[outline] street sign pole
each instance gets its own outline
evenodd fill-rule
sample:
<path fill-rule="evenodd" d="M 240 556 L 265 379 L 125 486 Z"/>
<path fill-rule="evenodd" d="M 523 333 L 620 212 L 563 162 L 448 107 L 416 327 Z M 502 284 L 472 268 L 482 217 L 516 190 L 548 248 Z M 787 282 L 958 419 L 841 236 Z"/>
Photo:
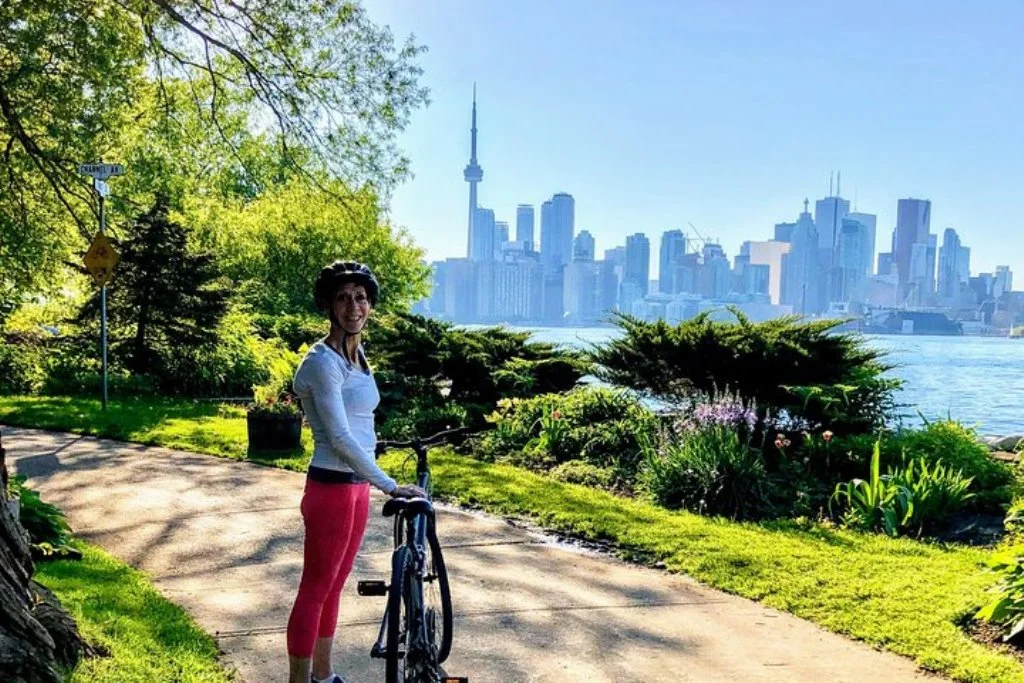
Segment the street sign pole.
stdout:
<path fill-rule="evenodd" d="M 108 404 L 108 367 L 107 358 L 108 352 L 107 329 L 107 317 L 106 284 L 102 284 L 101 289 L 101 336 L 102 358 L 102 410 L 106 412 Z M 101 189 L 100 180 L 94 178 L 94 186 L 98 195 L 99 209 L 100 235 L 105 234 L 105 194 Z"/>
<path fill-rule="evenodd" d="M 108 351 L 107 328 L 107 306 L 106 285 L 118 257 L 105 237 L 105 198 L 110 191 L 106 181 L 110 178 L 124 174 L 124 166 L 120 164 L 108 164 L 100 163 L 79 164 L 78 171 L 93 178 L 93 188 L 98 198 L 99 220 L 99 232 L 86 255 L 86 266 L 101 288 L 101 343 L 102 365 L 102 410 L 106 411 L 108 407 Z"/>

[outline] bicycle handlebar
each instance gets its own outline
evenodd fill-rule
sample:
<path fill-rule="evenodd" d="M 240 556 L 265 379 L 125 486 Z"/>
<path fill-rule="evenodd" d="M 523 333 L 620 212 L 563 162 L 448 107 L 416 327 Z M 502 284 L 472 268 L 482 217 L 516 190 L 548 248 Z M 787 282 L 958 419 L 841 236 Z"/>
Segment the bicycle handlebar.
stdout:
<path fill-rule="evenodd" d="M 422 447 L 437 445 L 445 442 L 451 438 L 456 436 L 460 436 L 471 431 L 471 427 L 461 427 L 459 428 L 445 430 L 424 438 L 414 438 L 410 440 L 402 441 L 378 441 L 375 450 L 376 455 L 379 456 L 388 450 Z"/>

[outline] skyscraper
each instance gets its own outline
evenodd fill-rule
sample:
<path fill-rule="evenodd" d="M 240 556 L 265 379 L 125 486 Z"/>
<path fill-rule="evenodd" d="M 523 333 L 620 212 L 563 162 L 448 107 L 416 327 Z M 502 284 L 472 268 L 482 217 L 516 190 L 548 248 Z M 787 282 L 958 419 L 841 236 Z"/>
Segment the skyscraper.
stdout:
<path fill-rule="evenodd" d="M 908 198 L 898 200 L 897 221 L 893 236 L 893 258 L 900 287 L 899 296 L 902 301 L 914 304 L 924 302 L 934 290 L 934 254 L 931 260 L 932 269 L 929 277 L 928 256 L 929 248 L 934 249 L 930 235 L 930 216 L 931 204 L 929 200 Z"/>
<path fill-rule="evenodd" d="M 796 225 L 795 223 L 788 223 L 783 222 L 775 224 L 774 230 L 774 241 L 789 242 Z"/>
<path fill-rule="evenodd" d="M 474 253 L 478 255 L 483 253 L 477 244 L 479 238 L 475 229 L 476 212 L 478 207 L 477 188 L 478 183 L 482 182 L 483 170 L 477 160 L 477 135 L 476 88 L 474 84 L 472 112 L 471 137 L 471 153 L 469 163 L 464 170 L 464 179 L 470 184 L 468 219 L 467 257 L 474 260 Z"/>
<path fill-rule="evenodd" d="M 572 261 L 578 261 L 593 262 L 595 257 L 595 241 L 589 231 L 583 230 L 577 236 L 574 242 L 573 255 Z"/>
<path fill-rule="evenodd" d="M 541 204 L 541 213 L 540 242 L 539 249 L 541 257 L 541 263 L 546 267 L 550 267 L 557 264 L 558 259 L 556 257 L 553 210 L 553 203 L 550 199 Z"/>
<path fill-rule="evenodd" d="M 953 228 L 947 228 L 944 232 L 942 245 L 939 251 L 938 264 L 938 286 L 937 291 L 940 303 L 944 305 L 955 305 L 961 293 L 969 284 L 969 248 L 963 246 L 957 233 Z"/>
<path fill-rule="evenodd" d="M 573 262 L 565 266 L 564 307 L 566 317 L 569 322 L 578 324 L 595 322 L 601 314 L 601 294 L 600 281 L 601 269 L 593 259 L 585 260 L 573 260 Z"/>
<path fill-rule="evenodd" d="M 565 193 L 557 193 L 552 198 L 551 214 L 553 245 L 553 261 L 563 266 L 571 262 L 574 236 L 575 201 L 571 194 Z"/>
<path fill-rule="evenodd" d="M 648 238 L 642 233 L 636 233 L 626 238 L 625 257 L 625 265 L 623 282 L 631 284 L 631 292 L 640 292 L 640 297 L 646 296 L 648 289 L 650 254 L 650 244 Z"/>
<path fill-rule="evenodd" d="M 504 221 L 496 221 L 494 224 L 494 256 L 495 260 L 500 260 L 502 245 L 509 241 L 509 224 Z"/>
<path fill-rule="evenodd" d="M 731 278 L 731 270 L 728 259 L 722 247 L 718 244 L 706 243 L 702 250 L 702 263 L 700 283 L 700 294 L 709 299 L 718 300 L 723 298 L 730 292 Z"/>
<path fill-rule="evenodd" d="M 675 282 L 675 268 L 681 263 L 686 251 L 686 239 L 684 233 L 677 229 L 664 232 L 661 240 L 659 264 L 659 291 L 668 294 L 676 293 L 680 291 Z"/>
<path fill-rule="evenodd" d="M 782 265 L 783 257 L 790 252 L 792 245 L 789 241 L 770 240 L 772 241 L 747 241 L 742 244 L 740 250 L 740 257 L 746 257 L 747 266 L 763 265 L 768 267 L 768 286 L 766 291 L 770 297 L 771 303 L 777 305 L 781 303 L 782 283 Z M 791 224 L 795 230 L 796 224 Z M 789 231 L 790 238 L 793 231 Z"/>
<path fill-rule="evenodd" d="M 869 268 L 868 260 L 870 237 L 868 227 L 859 220 L 844 217 L 837 245 L 836 260 L 832 270 L 834 276 L 831 301 L 848 303 L 863 300 Z"/>
<path fill-rule="evenodd" d="M 831 255 L 830 263 L 835 257 L 835 252 L 838 246 L 839 235 L 842 227 L 842 221 L 849 213 L 849 201 L 838 197 L 838 191 L 836 196 L 832 196 L 816 201 L 814 220 L 819 235 L 819 247 L 823 250 L 828 250 Z"/>
<path fill-rule="evenodd" d="M 479 207 L 475 210 L 473 225 L 473 237 L 471 241 L 469 258 L 473 261 L 490 261 L 495 260 L 497 251 L 495 224 L 495 215 L 493 210 Z"/>
<path fill-rule="evenodd" d="M 997 266 L 994 281 L 994 288 L 997 298 L 1008 292 L 1012 292 L 1012 272 L 1009 266 L 1004 265 L 1002 266 Z"/>
<path fill-rule="evenodd" d="M 873 214 L 858 212 L 850 212 L 847 217 L 860 223 L 865 227 L 866 247 L 862 257 L 862 262 L 865 275 L 870 275 L 874 273 L 877 230 L 877 216 Z"/>
<path fill-rule="evenodd" d="M 808 202 L 805 198 L 804 211 L 800 215 L 792 233 L 790 252 L 783 257 L 783 266 L 781 300 L 783 305 L 791 305 L 796 314 L 816 314 L 824 310 L 824 294 L 822 287 L 820 256 L 820 240 L 815 223 L 808 211 Z"/>
<path fill-rule="evenodd" d="M 516 241 L 521 243 L 525 251 L 534 251 L 534 220 L 535 216 L 534 211 L 534 207 L 531 205 L 520 204 L 517 208 L 516 221 Z"/>

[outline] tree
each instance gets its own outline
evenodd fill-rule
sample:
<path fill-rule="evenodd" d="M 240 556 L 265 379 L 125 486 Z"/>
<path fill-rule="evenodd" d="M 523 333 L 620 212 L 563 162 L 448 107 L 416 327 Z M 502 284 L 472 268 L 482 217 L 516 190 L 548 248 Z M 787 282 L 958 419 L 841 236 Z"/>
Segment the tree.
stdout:
<path fill-rule="evenodd" d="M 177 351 L 214 342 L 218 323 L 227 310 L 229 291 L 222 279 L 211 254 L 189 249 L 187 229 L 169 218 L 167 200 L 161 197 L 148 212 L 139 217 L 130 230 L 128 238 L 121 243 L 122 258 L 112 285 L 108 287 L 109 315 L 115 353 L 123 360 L 126 368 L 135 373 L 160 374 L 166 366 L 168 357 Z M 98 294 L 86 304 L 79 317 L 84 320 L 95 320 L 99 302 Z"/>
<path fill-rule="evenodd" d="M 223 271 L 237 284 L 245 300 L 259 311 L 273 315 L 316 313 L 312 295 L 313 282 L 323 266 L 337 259 L 352 259 L 370 264 L 381 284 L 381 299 L 377 306 L 384 310 L 402 309 L 428 293 L 429 271 L 422 261 L 423 251 L 414 245 L 407 234 L 387 223 L 372 192 L 364 190 L 342 205 L 327 194 L 294 179 L 290 182 L 270 188 L 253 201 L 226 202 L 201 198 L 186 200 L 185 211 L 195 223 L 199 241 L 207 248 L 221 256 Z M 335 180 L 329 188 L 340 193 L 344 189 Z"/>
<path fill-rule="evenodd" d="M 836 332 L 843 320 L 805 320 L 794 316 L 753 323 L 736 308 L 729 308 L 736 321 L 715 321 L 710 310 L 673 326 L 663 319 L 650 323 L 619 313 L 614 320 L 624 334 L 590 350 L 599 378 L 615 385 L 627 387 L 658 399 L 685 404 L 695 398 L 731 393 L 755 402 L 760 417 L 780 414 L 803 421 L 811 428 L 827 428 L 844 433 L 869 432 L 885 425 L 896 413 L 894 394 L 901 383 L 884 375 L 892 367 L 884 361 L 885 353 L 869 347 L 861 336 Z"/>
<path fill-rule="evenodd" d="M 327 191 L 344 189 L 341 200 L 369 185 L 383 195 L 408 173 L 408 162 L 396 149 L 395 138 L 415 108 L 426 103 L 427 91 L 418 84 L 420 47 L 410 40 L 398 46 L 388 28 L 375 26 L 358 3 L 342 0 L 9 0 L 0 4 L 0 184 L 0 298 L 0 314 L 41 283 L 54 265 L 85 244 L 95 226 L 96 204 L 86 180 L 77 173 L 77 163 L 121 156 L 140 134 L 166 138 L 178 153 L 190 147 L 185 141 L 198 129 L 220 140 L 217 163 L 196 171 L 203 174 L 231 167 L 234 176 L 258 187 L 263 155 L 252 155 L 252 146 L 274 145 L 277 164 L 311 184 Z M 133 212 L 153 198 L 123 197 L 115 184 L 109 207 Z"/>
<path fill-rule="evenodd" d="M 32 580 L 35 569 L 30 552 L 31 538 L 9 506 L 8 477 L 3 446 L 0 441 L 0 676 L 4 680 L 26 681 L 32 683 L 55 683 L 63 679 L 59 671 L 73 668 L 81 653 L 87 649 L 77 630 L 77 626 L 52 593 Z"/>

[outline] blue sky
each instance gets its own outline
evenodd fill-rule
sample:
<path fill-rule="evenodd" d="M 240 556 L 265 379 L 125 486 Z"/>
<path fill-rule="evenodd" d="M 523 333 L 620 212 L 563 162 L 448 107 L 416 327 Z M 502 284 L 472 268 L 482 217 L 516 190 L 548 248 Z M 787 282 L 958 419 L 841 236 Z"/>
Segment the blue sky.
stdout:
<path fill-rule="evenodd" d="M 888 249 L 898 197 L 931 198 L 934 234 L 953 226 L 972 250 L 972 274 L 1008 263 L 1024 286 L 1024 2 L 991 0 L 973 3 L 940 0 L 828 2 L 749 0 L 686 1 L 478 0 L 366 0 L 370 15 L 402 36 L 412 34 L 430 49 L 421 59 L 433 104 L 416 114 L 400 142 L 411 158 L 415 177 L 395 191 L 392 218 L 407 228 L 431 259 L 465 255 L 468 190 L 461 173 L 468 159 L 471 87 L 478 82 L 479 159 L 484 171 L 479 203 L 514 225 L 517 203 L 539 204 L 555 192 L 567 191 L 576 198 L 576 227 L 594 234 L 599 255 L 639 230 L 648 234 L 655 254 L 662 231 L 694 225 L 706 236 L 718 239 L 732 258 L 743 239 L 770 239 L 775 222 L 795 220 L 805 198 L 827 196 L 830 170 L 842 171 L 842 193 L 862 211 L 878 214 L 878 250 Z"/>

